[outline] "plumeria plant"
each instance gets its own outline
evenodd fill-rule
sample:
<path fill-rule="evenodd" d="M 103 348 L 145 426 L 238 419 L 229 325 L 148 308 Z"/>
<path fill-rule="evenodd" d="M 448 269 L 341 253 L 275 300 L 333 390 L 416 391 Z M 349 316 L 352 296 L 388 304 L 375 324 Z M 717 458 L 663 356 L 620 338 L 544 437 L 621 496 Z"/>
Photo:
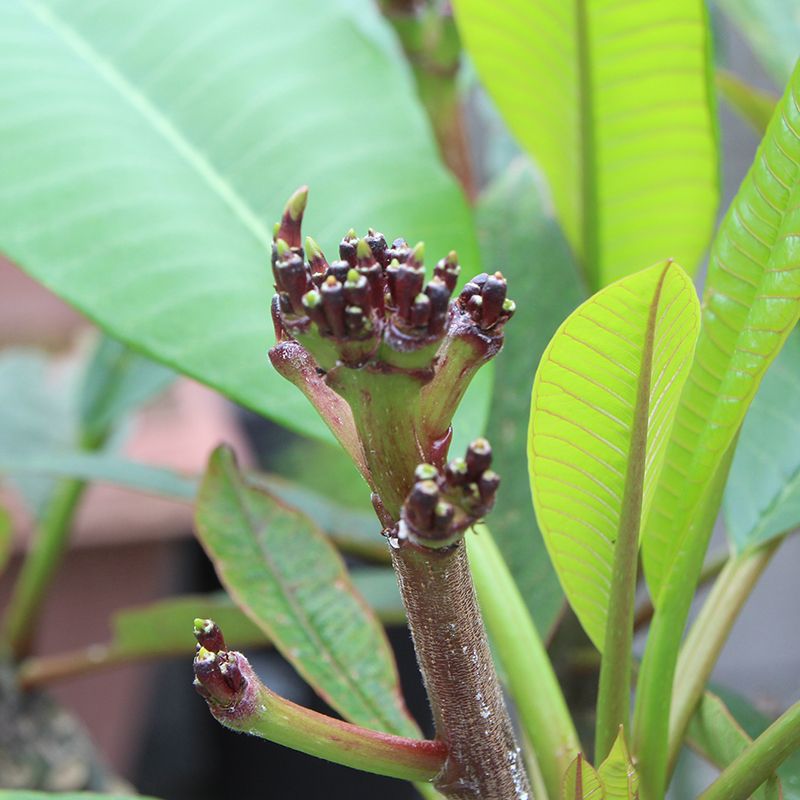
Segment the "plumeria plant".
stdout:
<path fill-rule="evenodd" d="M 466 1 L 432 2 L 352 0 L 215 4 L 172 0 L 138 20 L 116 5 L 13 0 L 0 8 L 0 104 L 13 97 L 0 129 L 8 170 L 0 174 L 0 249 L 125 344 L 103 338 L 80 386 L 74 453 L 53 447 L 35 457 L 17 444 L 0 461 L 2 472 L 58 474 L 3 616 L 0 703 L 16 726 L 40 700 L 39 688 L 59 678 L 147 656 L 189 655 L 194 618 L 194 687 L 223 726 L 365 772 L 406 780 L 430 800 L 664 800 L 685 749 L 700 753 L 719 773 L 699 796 L 705 800 L 800 798 L 800 702 L 769 721 L 712 680 L 712 671 L 740 611 L 775 552 L 800 523 L 798 428 L 784 425 L 800 394 L 800 67 L 778 101 L 722 73 L 720 89 L 764 135 L 756 157 L 712 239 L 719 171 L 709 25 L 703 3 Z M 36 623 L 87 482 L 98 478 L 193 501 L 197 534 L 226 595 L 178 598 L 117 615 L 111 641 L 53 657 L 35 652 Z M 251 470 L 226 444 L 216 448 L 200 481 L 120 459 L 110 448 L 124 417 L 172 378 L 133 350 L 197 379 L 319 444 L 314 456 L 339 478 L 341 494 L 326 498 L 300 476 Z M 384 625 L 408 623 L 432 716 L 421 724 L 408 712 Z M 338 716 L 314 711 L 281 696 L 244 653 L 272 645 Z M 537 175 L 503 132 L 472 148 L 468 138 L 480 123 L 507 127 L 541 172 Z M 721 507 L 732 546 L 722 559 L 707 555 Z M 301 181 L 294 193 L 271 231 L 262 219 Z M 701 299 L 692 278 L 712 240 Z M 687 629 L 698 587 L 712 586 Z M 197 40 L 182 41 L 188 17 L 197 19 Z M 1 800 L 37 797 L 13 786 Z M 767 450 L 774 470 L 756 477 Z M 299 53 L 306 63 L 284 81 Z M 553 210 L 540 198 L 546 182 Z M 467 52 L 472 78 L 460 71 Z"/>

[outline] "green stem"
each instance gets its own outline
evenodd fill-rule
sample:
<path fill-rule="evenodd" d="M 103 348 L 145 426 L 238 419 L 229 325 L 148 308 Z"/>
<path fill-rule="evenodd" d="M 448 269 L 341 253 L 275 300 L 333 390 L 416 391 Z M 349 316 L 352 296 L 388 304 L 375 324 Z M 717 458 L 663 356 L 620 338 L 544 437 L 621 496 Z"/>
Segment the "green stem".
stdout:
<path fill-rule="evenodd" d="M 273 693 L 251 674 L 244 697 L 231 707 L 221 707 L 209 702 L 209 707 L 217 720 L 228 728 L 254 735 L 316 757 L 364 771 L 417 782 L 431 782 L 443 768 L 447 754 L 445 745 L 438 741 L 410 739 L 363 728 L 299 706 Z"/>
<path fill-rule="evenodd" d="M 670 715 L 668 750 L 668 776 L 673 771 L 680 751 L 686 729 L 702 696 L 708 679 L 735 622 L 743 606 L 780 543 L 779 538 L 758 549 L 730 559 L 720 574 L 690 630 L 682 647 L 678 661 Z"/>
<path fill-rule="evenodd" d="M 737 440 L 733 439 L 699 505 L 691 526 L 678 549 L 656 603 L 656 607 L 638 677 L 633 729 L 633 751 L 639 765 L 641 800 L 662 800 L 665 794 L 668 756 L 667 751 L 673 682 L 681 641 L 713 527 L 716 520 Z"/>
<path fill-rule="evenodd" d="M 32 547 L 25 560 L 4 618 L 2 640 L 15 658 L 21 658 L 29 652 L 35 627 L 40 613 L 47 589 L 67 547 L 73 516 L 87 485 L 85 481 L 76 479 L 65 479 L 59 481 L 34 534 Z"/>
<path fill-rule="evenodd" d="M 505 562 L 487 528 L 481 526 L 476 534 L 467 536 L 470 565 L 475 582 L 481 609 L 498 658 L 502 665 L 526 737 L 530 742 L 549 797 L 560 798 L 563 777 L 570 763 L 582 749 L 559 684 L 545 648 Z"/>
<path fill-rule="evenodd" d="M 765 783 L 785 759 L 800 747 L 800 701 L 791 707 L 746 748 L 721 774 L 717 780 L 704 792 L 699 796 L 697 800 L 745 800 L 760 786 Z"/>

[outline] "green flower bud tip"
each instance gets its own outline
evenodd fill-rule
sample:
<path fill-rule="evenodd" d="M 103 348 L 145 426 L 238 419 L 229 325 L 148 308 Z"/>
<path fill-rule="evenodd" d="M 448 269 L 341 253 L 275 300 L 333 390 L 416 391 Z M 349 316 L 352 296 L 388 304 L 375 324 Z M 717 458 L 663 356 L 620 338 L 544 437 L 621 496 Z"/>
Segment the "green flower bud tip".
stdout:
<path fill-rule="evenodd" d="M 414 247 L 408 260 L 418 265 L 422 265 L 424 260 L 425 248 L 424 242 L 418 242 Z"/>
<path fill-rule="evenodd" d="M 209 633 L 213 625 L 212 621 L 207 619 L 195 618 L 193 622 L 195 635 L 202 633 Z"/>
<path fill-rule="evenodd" d="M 305 249 L 307 256 L 310 260 L 315 257 L 320 257 L 324 255 L 320 247 L 311 236 L 307 236 L 305 240 Z"/>
<path fill-rule="evenodd" d="M 280 222 L 276 222 L 273 227 L 273 241 L 277 240 L 281 225 Z"/>
<path fill-rule="evenodd" d="M 289 216 L 294 222 L 301 218 L 306 208 L 308 196 L 308 186 L 300 186 L 289 199 L 285 208 L 284 214 Z"/>
<path fill-rule="evenodd" d="M 358 238 L 357 234 L 354 228 L 351 228 L 345 235 L 344 239 L 347 240 L 354 240 Z"/>
<path fill-rule="evenodd" d="M 437 480 L 439 473 L 436 467 L 430 464 L 419 464 L 416 469 L 414 475 L 416 481 L 426 481 Z"/>
<path fill-rule="evenodd" d="M 288 244 L 285 240 L 279 238 L 276 242 L 276 246 L 277 252 L 279 258 L 284 258 L 292 251 Z"/>
<path fill-rule="evenodd" d="M 454 266 L 458 265 L 458 257 L 456 251 L 452 249 L 448 254 L 445 259 L 446 264 L 450 266 Z"/>
<path fill-rule="evenodd" d="M 363 239 L 359 239 L 356 248 L 356 254 L 359 259 L 372 259 L 372 251 L 365 239 L 361 238 Z"/>
<path fill-rule="evenodd" d="M 356 269 L 350 269 L 347 274 L 346 279 L 348 283 L 353 284 L 358 283 L 360 276 Z"/>
<path fill-rule="evenodd" d="M 503 304 L 502 308 L 504 312 L 511 314 L 516 310 L 516 305 L 514 301 L 510 299 L 506 299 Z"/>
<path fill-rule="evenodd" d="M 314 308 L 318 306 L 321 301 L 320 294 L 315 290 L 311 290 L 304 294 L 302 299 L 304 307 L 310 308 Z"/>

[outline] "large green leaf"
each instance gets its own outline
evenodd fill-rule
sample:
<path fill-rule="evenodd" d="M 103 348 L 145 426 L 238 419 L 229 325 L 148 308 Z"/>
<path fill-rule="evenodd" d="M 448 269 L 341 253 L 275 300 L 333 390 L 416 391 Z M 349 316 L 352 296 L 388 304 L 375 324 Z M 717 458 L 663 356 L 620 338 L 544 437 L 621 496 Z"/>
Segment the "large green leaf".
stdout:
<path fill-rule="evenodd" d="M 688 728 L 687 735 L 690 744 L 706 758 L 721 769 L 727 767 L 753 740 L 739 724 L 719 697 L 710 692 L 706 692 L 703 697 Z M 775 775 L 771 780 L 758 789 L 752 796 L 754 800 L 778 800 L 781 796 L 780 779 Z"/>
<path fill-rule="evenodd" d="M 530 476 L 537 518 L 566 595 L 584 627 L 598 649 L 603 650 L 616 541 L 626 526 L 638 526 L 650 503 L 683 382 L 689 370 L 699 322 L 698 300 L 690 278 L 675 262 L 666 262 L 622 279 L 586 301 L 562 324 L 544 353 L 534 381 L 528 447 Z"/>
<path fill-rule="evenodd" d="M 540 187 L 533 169 L 526 160 L 519 158 L 480 197 L 477 207 L 477 223 L 483 261 L 488 269 L 500 269 L 508 280 L 510 293 L 517 305 L 514 320 L 505 328 L 505 345 L 495 364 L 496 380 L 487 434 L 493 446 L 495 468 L 502 477 L 499 501 L 491 517 L 494 538 L 500 548 L 541 634 L 546 636 L 557 618 L 563 599 L 555 573 L 545 551 L 532 506 L 523 445 L 529 414 L 529 400 L 534 367 L 559 324 L 586 296 L 578 271 L 560 231 L 542 199 Z"/>
<path fill-rule="evenodd" d="M 747 414 L 739 438 L 724 497 L 723 506 L 727 531 L 734 548 L 738 552 L 754 547 L 800 525 L 800 420 L 796 414 L 800 403 L 800 331 L 795 331 L 787 340 L 783 348 L 767 372 Z"/>
<path fill-rule="evenodd" d="M 661 474 L 645 529 L 643 548 L 645 574 L 656 609 L 638 679 L 633 746 L 639 757 L 643 797 L 658 797 L 664 791 L 670 699 L 678 650 L 721 496 L 721 489 L 732 447 L 748 407 L 765 372 L 800 317 L 800 72 L 797 68 L 756 155 L 756 159 L 724 219 L 712 251 L 703 302 L 702 327 L 692 369 L 684 387 Z"/>
<path fill-rule="evenodd" d="M 692 588 L 695 569 L 699 573 L 706 546 L 689 532 L 708 488 L 736 434 L 765 372 L 800 317 L 800 73 L 798 69 L 774 116 L 754 163 L 724 219 L 713 248 L 703 299 L 702 326 L 692 370 L 685 385 L 643 543 L 645 571 L 656 607 L 673 563 L 692 551 L 690 570 L 682 568 L 674 578 Z"/>
<path fill-rule="evenodd" d="M 704 4 L 698 0 L 603 2 L 548 0 L 532 3 L 527 0 L 454 0 L 457 21 L 468 50 L 483 81 L 521 145 L 539 162 L 548 178 L 559 219 L 572 246 L 595 288 L 658 260 L 673 257 L 693 270 L 709 242 L 718 200 L 714 97 L 709 80 L 709 55 Z"/>
<path fill-rule="evenodd" d="M 303 182 L 313 188 L 307 227 L 329 251 L 349 227 L 379 226 L 387 235 L 426 240 L 431 255 L 457 248 L 467 272 L 477 268 L 477 252 L 469 214 L 458 187 L 440 163 L 412 81 L 390 32 L 370 0 L 333 0 L 329 2 L 265 0 L 167 0 L 142 6 L 110 0 L 81 4 L 68 0 L 6 0 L 0 4 L 0 249 L 30 273 L 126 343 L 300 432 L 331 437 L 297 390 L 269 369 L 264 352 L 271 343 L 269 250 L 272 225 L 290 192 Z"/>
<path fill-rule="evenodd" d="M 779 86 L 783 86 L 790 76 L 800 53 L 800 12 L 796 0 L 714 0 L 715 4 L 731 17 L 758 57 Z"/>
<path fill-rule="evenodd" d="M 208 552 L 227 591 L 314 689 L 334 708 L 353 722 L 383 731 L 413 736 L 420 733 L 404 707 L 392 654 L 380 624 L 353 587 L 340 556 L 307 517 L 283 505 L 271 495 L 246 483 L 237 469 L 231 451 L 221 447 L 213 453 L 199 494 L 196 518 L 198 536 Z"/>

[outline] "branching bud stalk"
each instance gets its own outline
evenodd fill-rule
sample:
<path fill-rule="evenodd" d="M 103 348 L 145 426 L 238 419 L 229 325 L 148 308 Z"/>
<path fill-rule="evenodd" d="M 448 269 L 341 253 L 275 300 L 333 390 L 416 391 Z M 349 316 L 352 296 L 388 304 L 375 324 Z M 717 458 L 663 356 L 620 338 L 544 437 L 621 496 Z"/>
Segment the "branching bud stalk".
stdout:
<path fill-rule="evenodd" d="M 434 783 L 451 800 L 530 800 L 530 790 L 494 669 L 469 570 L 463 538 L 466 531 L 492 508 L 500 479 L 491 469 L 491 446 L 483 439 L 474 440 L 464 457 L 447 461 L 453 415 L 476 371 L 502 348 L 504 326 L 516 310 L 501 272 L 478 274 L 457 291 L 461 268 L 454 250 L 438 261 L 429 280 L 424 267 L 424 246 L 386 238 L 371 228 L 362 238 L 352 229 L 340 240 L 338 258 L 329 262 L 314 239 L 300 236 L 307 191 L 304 187 L 292 196 L 276 229 L 272 251 L 272 271 L 276 292 L 271 308 L 277 343 L 269 352 L 273 366 L 305 394 L 351 457 L 372 490 L 373 504 L 389 543 L 436 726 L 437 740 L 446 747 L 447 757 Z M 243 657 L 220 649 L 213 659 L 204 643 L 195 661 L 196 679 L 214 714 L 228 720 L 254 682 Z M 219 645 L 214 632 L 200 625 L 200 636 Z"/>

